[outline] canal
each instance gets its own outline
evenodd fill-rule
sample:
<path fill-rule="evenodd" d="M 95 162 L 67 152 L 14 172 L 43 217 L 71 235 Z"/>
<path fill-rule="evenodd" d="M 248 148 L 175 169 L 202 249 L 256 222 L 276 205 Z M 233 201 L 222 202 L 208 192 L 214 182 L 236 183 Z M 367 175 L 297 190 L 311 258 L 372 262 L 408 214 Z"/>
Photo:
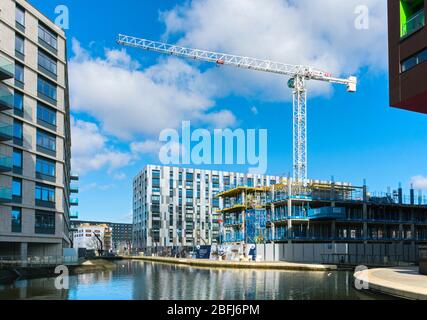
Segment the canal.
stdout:
<path fill-rule="evenodd" d="M 221 269 L 204 269 L 139 261 L 131 261 L 127 260 L 117 262 L 117 268 L 113 271 L 108 271 L 70 276 L 68 290 L 56 290 L 55 285 L 55 278 L 49 278 L 26 280 L 18 280 L 11 284 L 0 284 L 0 299 L 36 299 L 93 300 L 185 300 L 292 300 L 325 299 L 357 300 L 362 299 L 386 299 L 387 297 L 379 295 L 363 293 L 353 288 L 352 271 L 319 272 Z"/>

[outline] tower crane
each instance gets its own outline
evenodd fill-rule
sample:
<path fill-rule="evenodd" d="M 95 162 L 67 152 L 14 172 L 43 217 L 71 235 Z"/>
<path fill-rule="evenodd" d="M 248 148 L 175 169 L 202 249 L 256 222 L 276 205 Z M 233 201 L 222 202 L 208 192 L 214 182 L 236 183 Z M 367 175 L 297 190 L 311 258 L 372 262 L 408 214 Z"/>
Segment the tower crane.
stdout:
<path fill-rule="evenodd" d="M 334 77 L 329 73 L 312 67 L 300 65 L 294 65 L 242 56 L 214 52 L 188 48 L 180 46 L 119 34 L 117 41 L 118 44 L 175 56 L 214 63 L 221 66 L 224 65 L 240 68 L 283 75 L 289 77 L 288 87 L 293 90 L 293 174 L 294 180 L 303 183 L 307 180 L 307 91 L 306 82 L 309 80 L 316 80 L 336 84 L 347 85 L 347 92 L 356 92 L 357 86 L 357 77 L 351 76 L 346 79 Z"/>

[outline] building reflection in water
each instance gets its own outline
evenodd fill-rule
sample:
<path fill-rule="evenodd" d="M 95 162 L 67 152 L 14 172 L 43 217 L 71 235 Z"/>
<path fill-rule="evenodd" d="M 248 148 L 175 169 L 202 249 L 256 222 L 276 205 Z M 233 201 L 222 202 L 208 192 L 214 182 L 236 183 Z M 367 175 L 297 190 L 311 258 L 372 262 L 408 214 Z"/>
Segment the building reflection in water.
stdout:
<path fill-rule="evenodd" d="M 214 269 L 195 268 L 183 266 L 176 266 L 154 263 L 135 262 L 136 275 L 133 281 L 133 299 L 162 299 L 179 300 L 183 299 L 212 300 L 255 300 L 260 299 L 264 300 L 289 299 L 357 299 L 361 297 L 353 290 L 351 272 L 335 272 L 331 273 L 321 272 L 295 272 L 264 270 Z"/>
<path fill-rule="evenodd" d="M 0 299 L 76 299 L 85 300 L 89 299 L 100 300 L 108 299 L 117 300 L 125 299 L 148 300 L 181 300 L 185 299 L 216 300 L 260 300 L 343 299 L 358 299 L 385 298 L 377 296 L 367 295 L 354 289 L 353 284 L 352 272 L 294 272 L 269 270 L 227 269 L 217 269 L 197 268 L 139 261 L 120 261 L 116 270 L 70 276 L 70 290 L 56 290 L 54 284 L 54 278 L 20 281 L 7 285 L 0 285 Z"/>
<path fill-rule="evenodd" d="M 0 299 L 26 299 L 49 300 L 63 300 L 67 299 L 68 295 L 68 290 L 60 290 L 56 289 L 55 284 L 55 278 L 47 278 L 45 279 L 37 279 L 14 281 L 16 282 L 6 285 L 0 285 Z"/>

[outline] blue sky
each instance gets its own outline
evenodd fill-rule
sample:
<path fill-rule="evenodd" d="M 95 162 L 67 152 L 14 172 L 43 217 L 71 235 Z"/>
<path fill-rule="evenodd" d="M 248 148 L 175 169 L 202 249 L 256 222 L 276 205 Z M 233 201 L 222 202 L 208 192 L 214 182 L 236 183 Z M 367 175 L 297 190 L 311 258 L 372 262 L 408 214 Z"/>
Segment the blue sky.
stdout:
<path fill-rule="evenodd" d="M 258 7 L 259 1 L 249 3 L 241 0 L 165 1 L 101 1 L 65 0 L 61 1 L 31 0 L 33 4 L 49 17 L 55 19 L 55 6 L 63 4 L 69 8 L 70 27 L 67 31 L 69 59 L 74 136 L 73 147 L 74 161 L 80 172 L 79 218 L 94 220 L 131 221 L 132 178 L 148 163 L 158 163 L 156 145 L 159 129 L 173 127 L 182 120 L 191 120 L 197 128 L 209 128 L 213 125 L 236 128 L 268 128 L 268 173 L 280 175 L 292 171 L 292 110 L 285 78 L 208 65 L 191 61 L 168 58 L 135 49 L 123 49 L 115 43 L 116 35 L 120 33 L 207 49 L 276 60 L 289 63 L 314 65 L 343 76 L 353 73 L 359 77 L 360 82 L 357 94 L 348 94 L 344 87 L 313 84 L 309 87 L 308 130 L 309 178 L 328 180 L 332 175 L 339 181 L 347 181 L 360 185 L 366 178 L 371 191 L 385 191 L 388 186 L 395 188 L 400 181 L 407 188 L 412 180 L 420 188 L 427 188 L 427 147 L 427 116 L 390 108 L 388 102 L 386 12 L 383 0 L 367 0 L 370 22 L 368 30 L 354 30 L 356 0 L 342 1 L 301 0 L 296 8 L 284 0 L 271 0 Z M 218 169 L 246 171 L 248 167 L 230 166 L 214 166 Z M 305 28 L 293 31 L 294 19 L 301 22 L 303 16 Z M 321 13 L 324 8 L 328 13 L 328 19 Z"/>

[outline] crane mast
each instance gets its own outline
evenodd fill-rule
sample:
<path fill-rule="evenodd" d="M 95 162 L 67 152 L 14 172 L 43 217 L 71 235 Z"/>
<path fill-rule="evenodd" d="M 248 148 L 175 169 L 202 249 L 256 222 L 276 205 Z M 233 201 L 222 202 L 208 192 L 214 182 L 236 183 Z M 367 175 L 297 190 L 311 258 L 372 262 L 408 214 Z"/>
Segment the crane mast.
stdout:
<path fill-rule="evenodd" d="M 294 65 L 266 60 L 247 57 L 189 48 L 120 34 L 117 40 L 118 44 L 175 56 L 208 62 L 214 63 L 218 65 L 227 65 L 245 69 L 278 74 L 290 77 L 288 85 L 293 91 L 293 176 L 295 181 L 304 182 L 307 180 L 307 96 L 306 80 L 314 80 L 337 84 L 346 85 L 348 92 L 356 92 L 357 84 L 357 78 L 352 76 L 346 79 L 333 77 L 330 73 L 311 67 L 299 65 Z"/>

